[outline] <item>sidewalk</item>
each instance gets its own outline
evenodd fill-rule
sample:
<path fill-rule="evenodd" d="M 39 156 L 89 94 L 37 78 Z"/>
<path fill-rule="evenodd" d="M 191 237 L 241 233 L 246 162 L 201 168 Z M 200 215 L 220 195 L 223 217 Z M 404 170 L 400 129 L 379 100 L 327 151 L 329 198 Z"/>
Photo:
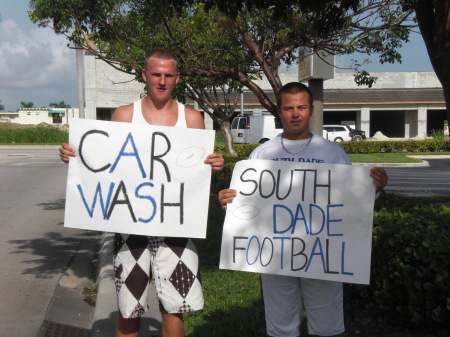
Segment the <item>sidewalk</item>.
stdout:
<path fill-rule="evenodd" d="M 92 283 L 88 276 L 81 277 L 78 275 L 91 275 L 92 271 L 92 258 L 95 257 L 99 246 L 98 239 L 93 238 L 81 241 L 80 246 L 73 253 L 72 259 L 66 269 L 63 275 L 59 281 L 49 305 L 46 309 L 45 319 L 36 337 L 89 337 L 94 315 L 94 307 L 85 302 L 81 293 L 82 287 L 88 286 Z"/>
<path fill-rule="evenodd" d="M 58 283 L 50 303 L 46 311 L 45 319 L 40 330 L 35 336 L 39 337 L 114 337 L 116 333 L 117 304 L 114 281 L 113 264 L 113 240 L 114 234 L 108 233 L 100 233 L 96 239 L 87 239 L 81 242 L 65 272 Z M 141 321 L 141 337 L 159 336 L 161 327 L 161 318 L 154 288 L 149 293 L 149 308 Z M 97 279 L 98 285 L 97 298 L 95 308 L 83 300 L 82 288 L 91 285 L 91 280 L 87 277 L 80 277 L 76 275 L 92 275 L 93 259 L 98 257 Z M 90 252 L 93 254 L 80 254 L 80 252 Z"/>

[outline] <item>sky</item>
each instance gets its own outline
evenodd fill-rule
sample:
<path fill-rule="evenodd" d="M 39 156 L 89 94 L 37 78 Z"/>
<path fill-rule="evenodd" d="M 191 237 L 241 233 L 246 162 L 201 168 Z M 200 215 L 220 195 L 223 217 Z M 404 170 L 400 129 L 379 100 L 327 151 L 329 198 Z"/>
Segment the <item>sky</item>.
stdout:
<path fill-rule="evenodd" d="M 49 28 L 39 28 L 30 21 L 27 12 L 29 8 L 29 0 L 0 0 L 0 104 L 4 105 L 6 111 L 15 111 L 21 106 L 20 102 L 33 102 L 34 107 L 49 106 L 50 103 L 64 101 L 74 108 L 78 107 L 75 51 L 67 47 L 68 42 L 63 36 L 57 35 Z M 403 60 L 401 64 L 386 64 L 382 65 L 374 59 L 371 64 L 363 69 L 370 71 L 433 71 L 421 36 L 413 33 L 410 38 L 411 41 L 400 50 Z M 347 56 L 335 62 L 338 64 L 349 64 L 351 56 Z M 359 55 L 357 60 L 363 60 L 364 56 Z"/>
<path fill-rule="evenodd" d="M 68 48 L 66 40 L 61 36 L 56 35 L 51 29 L 39 28 L 30 21 L 27 12 L 29 8 L 29 0 L 0 0 L 0 13 L 1 17 L 0 28 L 0 104 L 4 105 L 6 111 L 16 111 L 20 106 L 21 101 L 34 103 L 34 107 L 48 106 L 50 103 L 64 101 L 72 107 L 78 107 L 77 92 L 76 63 L 75 51 Z"/>

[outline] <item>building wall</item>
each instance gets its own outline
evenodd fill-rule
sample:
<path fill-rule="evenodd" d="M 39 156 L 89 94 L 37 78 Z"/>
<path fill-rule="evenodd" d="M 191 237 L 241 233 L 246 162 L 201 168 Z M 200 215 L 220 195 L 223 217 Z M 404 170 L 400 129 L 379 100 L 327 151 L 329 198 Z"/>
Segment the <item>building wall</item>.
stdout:
<path fill-rule="evenodd" d="M 97 119 L 97 108 L 109 108 L 113 110 L 122 105 L 129 104 L 140 99 L 141 95 L 145 93 L 144 88 L 144 84 L 135 80 L 134 76 L 117 70 L 103 61 L 97 59 L 91 54 L 84 54 L 85 80 L 85 118 L 90 119 Z"/>
<path fill-rule="evenodd" d="M 48 113 L 47 109 L 20 109 L 18 118 L 14 119 L 13 121 L 14 123 L 25 124 L 38 124 L 42 123 L 53 124 L 53 116 Z"/>
<path fill-rule="evenodd" d="M 409 89 L 432 88 L 443 88 L 434 72 L 372 72 L 369 74 L 378 78 L 374 85 L 372 86 L 371 90 L 382 89 Z M 354 73 L 350 72 L 338 72 L 333 79 L 324 81 L 324 90 L 330 89 L 355 90 L 368 90 L 367 86 L 358 86 L 354 80 Z"/>
<path fill-rule="evenodd" d="M 324 115 L 334 114 L 332 120 L 339 120 L 343 122 L 350 122 L 358 129 L 365 131 L 367 135 L 373 136 L 377 131 L 383 130 L 392 134 L 387 137 L 404 138 L 425 138 L 428 132 L 427 117 L 427 112 L 431 110 L 441 111 L 445 109 L 445 101 L 420 102 L 413 97 L 411 102 L 384 102 L 383 99 L 375 102 L 331 102 L 324 100 L 323 105 Z M 91 55 L 85 53 L 84 58 L 85 92 L 85 118 L 95 119 L 104 118 L 105 113 L 108 114 L 121 105 L 128 104 L 137 100 L 144 94 L 144 85 L 136 81 L 133 76 L 119 71 Z M 345 98 L 351 91 L 361 92 L 365 90 L 381 90 L 391 92 L 413 89 L 438 89 L 442 87 L 436 76 L 433 72 L 374 72 L 370 74 L 378 78 L 375 84 L 369 89 L 364 86 L 358 86 L 354 81 L 354 73 L 348 72 L 336 72 L 334 78 L 323 82 L 324 91 L 339 91 L 339 95 Z M 268 113 L 254 98 L 253 101 L 243 102 L 238 108 L 236 113 L 246 113 L 259 114 Z M 296 72 L 279 74 L 282 84 L 299 80 Z M 381 125 L 379 116 L 389 117 L 391 113 L 392 123 L 402 123 L 402 125 Z M 270 93 L 271 87 L 267 79 L 262 79 L 255 82 L 263 89 Z M 440 125 L 444 128 L 445 121 L 441 115 L 434 121 L 434 125 Z M 212 123 L 205 114 L 205 123 L 208 128 L 212 128 Z M 248 90 L 244 89 L 244 98 L 252 95 Z M 348 120 L 349 116 L 354 116 L 352 121 Z M 194 102 L 193 107 L 198 108 Z M 102 116 L 98 116 L 100 111 Z"/>
<path fill-rule="evenodd" d="M 73 118 L 79 118 L 79 108 L 58 109 L 54 109 L 62 112 L 53 114 L 52 109 L 44 108 L 21 108 L 18 112 L 12 113 L 2 113 L 2 121 L 20 124 L 32 125 L 36 125 L 42 123 L 57 125 L 70 123 Z"/>
<path fill-rule="evenodd" d="M 445 101 L 435 102 L 437 101 L 414 102 L 414 96 L 410 102 L 370 102 L 362 104 L 352 104 L 344 105 L 331 102 L 324 102 L 324 113 L 337 112 L 341 110 L 356 110 L 356 128 L 365 131 L 366 135 L 373 136 L 378 132 L 387 132 L 386 136 L 391 138 L 422 139 L 426 138 L 429 133 L 427 115 L 427 111 L 437 110 L 435 111 L 445 111 Z M 376 82 L 371 89 L 363 86 L 359 88 L 354 81 L 353 73 L 336 73 L 335 78 L 324 82 L 324 90 L 338 90 L 343 97 L 350 91 L 373 90 L 383 90 L 397 92 L 413 89 L 441 89 L 442 87 L 434 72 L 375 72 L 370 74 L 378 78 Z M 446 120 L 441 114 L 437 122 L 439 129 L 443 129 L 448 132 Z M 383 123 L 378 121 L 384 117 Z M 395 125 L 401 121 L 402 125 Z"/>
<path fill-rule="evenodd" d="M 370 72 L 371 76 L 377 77 L 377 80 L 371 89 L 400 89 L 435 88 L 442 88 L 442 86 L 434 72 Z M 324 90 L 336 89 L 343 90 L 368 90 L 367 86 L 358 86 L 354 80 L 354 72 L 336 72 L 334 78 L 329 80 L 324 80 Z M 298 77 L 297 73 L 280 73 L 280 79 L 283 84 L 298 81 Z M 266 79 L 263 79 L 255 81 L 262 89 L 267 90 L 271 89 L 270 83 Z"/>

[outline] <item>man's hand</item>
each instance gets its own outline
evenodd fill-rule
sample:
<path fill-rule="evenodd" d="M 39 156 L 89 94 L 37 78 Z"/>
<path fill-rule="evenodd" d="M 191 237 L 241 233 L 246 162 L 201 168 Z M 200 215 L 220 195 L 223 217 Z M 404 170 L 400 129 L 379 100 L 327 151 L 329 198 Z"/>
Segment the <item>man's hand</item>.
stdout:
<path fill-rule="evenodd" d="M 232 189 L 226 189 L 219 191 L 219 193 L 218 198 L 223 210 L 224 209 L 225 211 L 227 207 L 227 204 L 231 203 L 236 196 L 236 190 Z"/>
<path fill-rule="evenodd" d="M 379 192 L 384 189 L 388 182 L 388 176 L 385 170 L 381 168 L 377 167 L 371 169 L 370 174 L 373 180 L 376 187 L 376 192 Z"/>
<path fill-rule="evenodd" d="M 210 164 L 212 169 L 212 172 L 213 174 L 221 172 L 224 166 L 224 159 L 222 155 L 222 154 L 217 153 L 213 153 L 213 154 L 208 155 L 205 161 L 203 162 L 206 164 Z"/>
<path fill-rule="evenodd" d="M 76 156 L 75 152 L 71 146 L 67 143 L 63 143 L 59 148 L 60 158 L 64 163 L 68 163 L 70 157 L 74 157 Z"/>

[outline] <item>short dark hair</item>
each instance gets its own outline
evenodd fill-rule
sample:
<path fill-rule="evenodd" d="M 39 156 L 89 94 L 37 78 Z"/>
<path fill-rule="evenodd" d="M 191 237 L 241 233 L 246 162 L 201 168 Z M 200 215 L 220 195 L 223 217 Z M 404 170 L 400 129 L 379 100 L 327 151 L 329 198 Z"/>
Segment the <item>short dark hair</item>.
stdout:
<path fill-rule="evenodd" d="M 174 61 L 177 67 L 177 72 L 178 70 L 178 61 L 177 59 L 171 51 L 167 49 L 156 49 L 154 50 L 149 52 L 145 58 L 144 69 L 147 69 L 148 63 L 149 58 L 153 58 L 165 60 L 170 60 Z"/>
<path fill-rule="evenodd" d="M 283 94 L 294 94 L 302 92 L 307 92 L 309 96 L 309 102 L 312 107 L 313 103 L 313 95 L 309 87 L 302 83 L 298 82 L 291 82 L 282 86 L 277 96 L 277 108 L 279 109 L 281 106 L 281 98 Z"/>

